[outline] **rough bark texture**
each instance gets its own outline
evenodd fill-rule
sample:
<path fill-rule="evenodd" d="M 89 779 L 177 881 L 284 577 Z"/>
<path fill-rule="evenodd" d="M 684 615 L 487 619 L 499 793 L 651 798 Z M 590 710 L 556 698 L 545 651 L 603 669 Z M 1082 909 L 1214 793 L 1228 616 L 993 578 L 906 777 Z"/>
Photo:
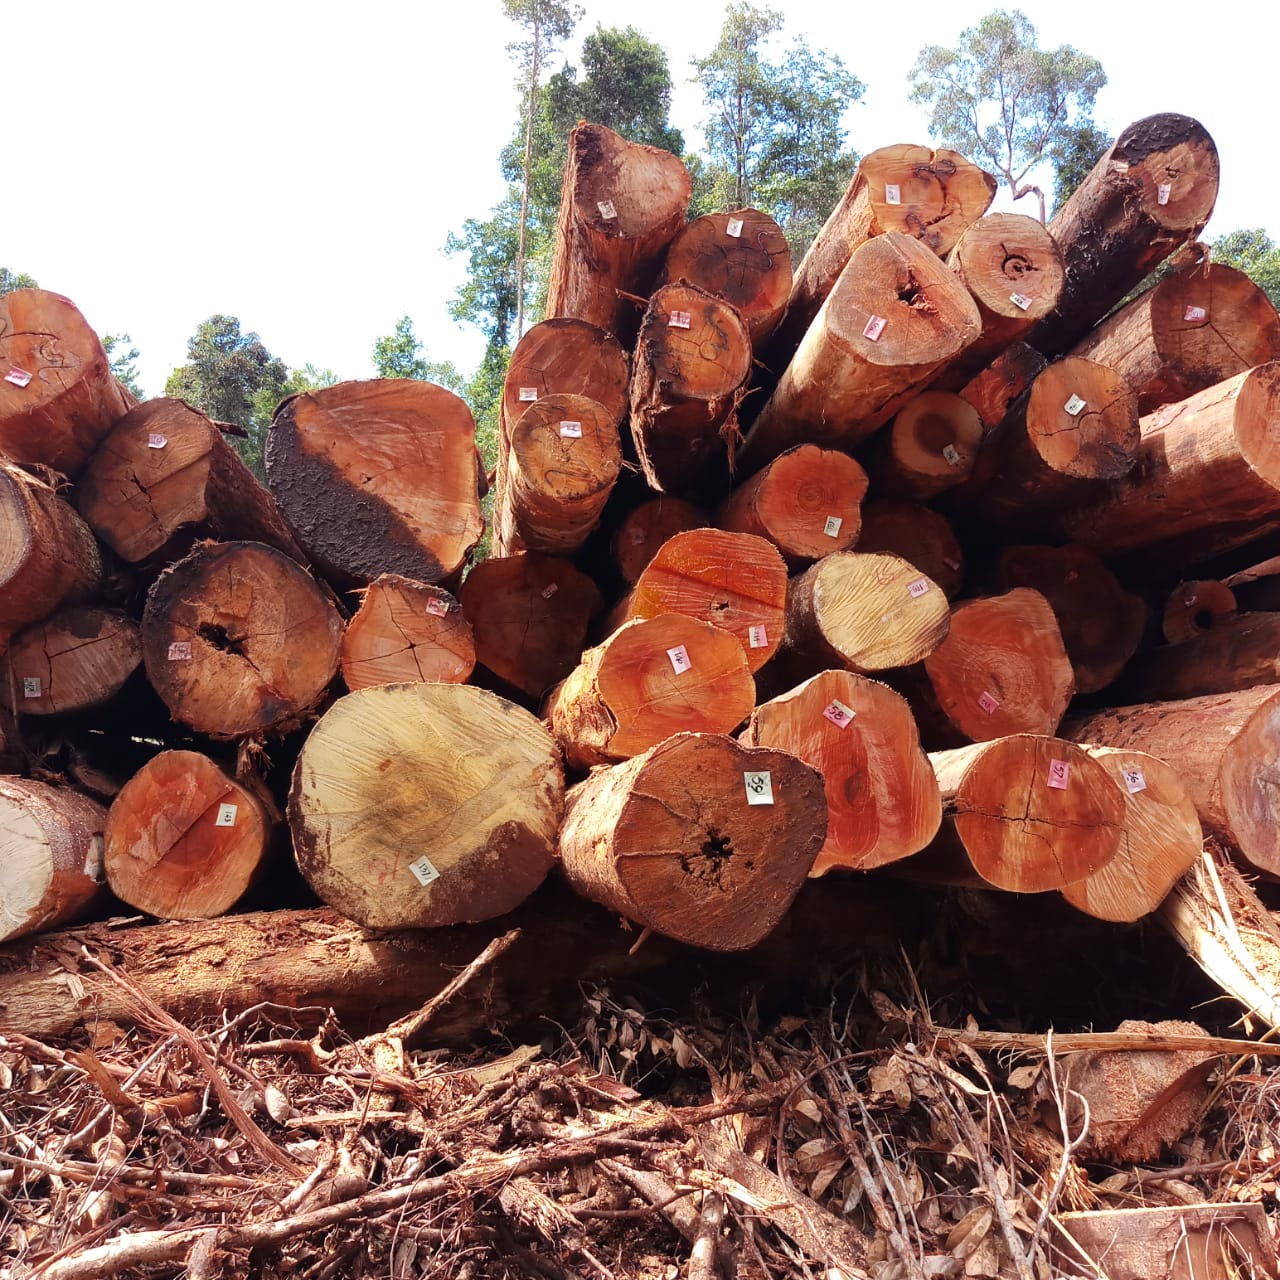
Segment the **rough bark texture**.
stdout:
<path fill-rule="evenodd" d="M 296 562 L 262 543 L 203 544 L 160 576 L 148 594 L 142 622 L 143 657 L 148 677 L 175 719 L 214 737 L 233 737 L 266 731 L 285 732 L 317 705 L 337 671 L 343 623 L 327 594 Z"/>
<path fill-rule="evenodd" d="M 664 495 L 642 503 L 624 517 L 614 534 L 611 545 L 614 560 L 624 581 L 634 584 L 662 546 L 677 533 L 708 526 L 710 522 L 708 514 L 701 508 L 685 500 Z"/>
<path fill-rule="evenodd" d="M 47 465 L 75 479 L 96 446 L 132 403 L 112 373 L 100 340 L 73 304 L 64 296 L 37 289 L 23 289 L 0 296 L 0 453 L 18 462 Z"/>
<path fill-rule="evenodd" d="M 824 671 L 789 692 L 758 706 L 741 738 L 746 745 L 772 747 L 787 751 L 821 771 L 829 810 L 827 837 L 810 873 L 816 876 L 838 867 L 865 870 L 895 862 L 924 848 L 936 836 L 941 820 L 941 806 L 936 779 L 921 748 L 915 721 L 905 699 L 883 684 L 846 671 Z"/>
<path fill-rule="evenodd" d="M 414 683 L 365 689 L 336 701 L 309 735 L 294 770 L 288 813 L 298 866 L 321 899 L 370 928 L 430 927 L 491 918 L 513 909 L 539 885 L 551 866 L 563 808 L 563 772 L 554 741 L 533 716 L 492 693 L 464 685 Z"/>
<path fill-rule="evenodd" d="M 1217 150 L 1207 131 L 1191 117 L 1167 113 L 1146 117 L 1127 127 L 1047 227 L 1062 252 L 1065 270 L 1064 288 L 1058 305 L 1026 338 L 1033 347 L 1052 357 L 1069 349 L 1121 299 L 1177 248 L 1198 235 L 1210 216 L 1217 196 L 1219 172 Z"/>
<path fill-rule="evenodd" d="M 1236 597 L 1231 588 L 1215 580 L 1191 580 L 1179 583 L 1169 594 L 1161 621 L 1163 635 L 1170 644 L 1176 644 L 1208 633 L 1224 623 L 1234 620 L 1238 612 Z"/>
<path fill-rule="evenodd" d="M 601 771 L 570 791 L 560 843 L 563 872 L 577 891 L 657 933 L 715 950 L 739 950 L 755 945 L 776 925 L 802 885 L 826 836 L 827 806 L 819 771 L 783 751 L 747 748 L 721 736 L 679 733 L 632 761 Z"/>
<path fill-rule="evenodd" d="M 306 560 L 272 500 L 210 418 L 178 399 L 162 398 L 143 402 L 120 419 L 95 450 L 76 488 L 76 506 L 93 529 L 122 559 L 135 563 L 151 559 L 164 565 L 186 553 L 198 537 L 265 542 L 302 563 Z"/>
<path fill-rule="evenodd" d="M 1238 849 L 1253 866 L 1272 875 L 1280 875 L 1280 690 L 1267 686 L 1247 690 L 1162 703 L 1139 704 L 1083 715 L 1064 724 L 1063 734 L 1078 742 L 1144 751 L 1171 764 L 1179 773 L 1207 830 Z"/>
<path fill-rule="evenodd" d="M 862 527 L 857 546 L 861 552 L 889 552 L 909 562 L 936 583 L 949 599 L 955 598 L 963 586 L 965 569 L 963 551 L 947 518 L 934 510 L 920 505 L 896 501 L 884 500 L 868 504 L 862 508 Z"/>
<path fill-rule="evenodd" d="M 363 585 L 385 571 L 433 583 L 450 582 L 460 571 L 484 530 L 479 495 L 480 474 L 472 414 L 462 399 L 440 386 L 411 379 L 385 379 L 347 383 L 291 396 L 278 407 L 268 434 L 266 456 L 268 481 L 281 512 L 321 572 L 341 586 Z"/>
<path fill-rule="evenodd" d="M 923 502 L 963 482 L 970 476 L 985 434 L 979 413 L 970 403 L 954 393 L 927 390 L 914 397 L 897 414 L 889 428 L 879 432 L 870 468 L 878 496 Z"/>
<path fill-rule="evenodd" d="M 1244 613 L 1218 623 L 1211 629 L 1178 643 L 1152 649 L 1137 656 L 1124 675 L 1125 696 L 1142 701 L 1168 701 L 1246 689 L 1261 685 L 1280 684 L 1280 613 Z"/>
<path fill-rule="evenodd" d="M 983 370 L 975 375 L 958 393 L 976 409 L 987 433 L 998 427 L 1018 401 L 1027 394 L 1036 378 L 1048 366 L 1044 356 L 1023 342 L 1014 342 Z"/>
<path fill-rule="evenodd" d="M 250 791 L 228 778 L 212 760 L 196 751 L 162 751 L 133 776 L 114 799 L 106 819 L 104 861 L 106 877 L 114 893 L 133 908 L 164 919 L 204 919 L 224 914 L 241 898 L 260 869 L 266 855 L 272 822 L 264 806 Z"/>

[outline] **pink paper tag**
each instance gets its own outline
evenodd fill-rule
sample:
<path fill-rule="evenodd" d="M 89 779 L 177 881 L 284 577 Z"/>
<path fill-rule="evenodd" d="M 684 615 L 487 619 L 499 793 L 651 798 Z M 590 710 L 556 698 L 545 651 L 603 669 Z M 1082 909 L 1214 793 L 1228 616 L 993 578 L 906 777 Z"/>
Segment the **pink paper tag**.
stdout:
<path fill-rule="evenodd" d="M 432 615 L 439 617 L 443 617 L 447 616 L 449 610 L 448 605 L 445 601 L 434 598 L 428 598 L 426 605 L 427 612 Z"/>
<path fill-rule="evenodd" d="M 763 624 L 751 625 L 748 631 L 749 646 L 753 649 L 767 647 L 768 642 L 767 637 L 766 628 Z"/>
<path fill-rule="evenodd" d="M 192 656 L 191 642 L 171 642 L 168 648 L 168 655 L 168 661 L 190 660 Z"/>
<path fill-rule="evenodd" d="M 1135 794 L 1145 790 L 1147 786 L 1143 772 L 1135 767 L 1121 770 L 1129 794 Z"/>
<path fill-rule="evenodd" d="M 558 584 L 552 582 L 541 592 L 542 598 L 550 600 L 559 590 Z"/>
<path fill-rule="evenodd" d="M 1207 319 L 1207 312 L 1205 308 L 1198 306 L 1190 305 L 1185 308 L 1184 315 L 1184 321 L 1193 323 L 1197 322 L 1201 322 Z"/>
<path fill-rule="evenodd" d="M 687 311 L 673 310 L 670 314 L 668 323 L 669 327 L 683 329 L 687 330 L 691 328 L 691 313 Z"/>
<path fill-rule="evenodd" d="M 878 316 L 872 315 L 864 328 L 863 335 L 871 341 L 878 341 L 887 323 L 886 319 Z"/>
<path fill-rule="evenodd" d="M 162 434 L 157 434 L 153 433 L 148 435 L 148 448 L 157 450 L 162 449 L 166 446 L 168 442 L 167 437 Z"/>
<path fill-rule="evenodd" d="M 856 713 L 844 703 L 838 700 L 833 700 L 823 711 L 823 716 L 840 729 L 844 729 L 853 719 Z"/>
<path fill-rule="evenodd" d="M 1069 774 L 1069 764 L 1064 761 L 1055 759 L 1050 762 L 1048 778 L 1048 784 L 1049 788 L 1065 790 L 1068 786 Z"/>
<path fill-rule="evenodd" d="M 1069 585 L 1077 580 L 1079 576 L 1078 572 L 1072 568 L 1065 574 L 1063 581 L 1064 585 Z"/>
<path fill-rule="evenodd" d="M 25 388 L 32 380 L 33 374 L 13 365 L 5 376 L 4 380 L 20 388 Z"/>
<path fill-rule="evenodd" d="M 692 667 L 685 645 L 678 645 L 666 651 L 675 674 L 681 674 Z"/>
<path fill-rule="evenodd" d="M 929 580 L 925 577 L 921 577 L 908 584 L 908 591 L 911 597 L 918 598 L 924 595 L 929 590 Z"/>
<path fill-rule="evenodd" d="M 986 714 L 991 715 L 999 708 L 1000 704 L 998 700 L 988 692 L 983 692 L 977 700 L 977 704 Z"/>

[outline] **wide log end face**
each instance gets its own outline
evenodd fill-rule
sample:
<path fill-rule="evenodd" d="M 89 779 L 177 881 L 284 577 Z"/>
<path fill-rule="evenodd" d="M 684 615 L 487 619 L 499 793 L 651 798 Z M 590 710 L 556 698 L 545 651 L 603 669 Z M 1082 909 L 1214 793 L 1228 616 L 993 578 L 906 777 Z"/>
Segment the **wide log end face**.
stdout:
<path fill-rule="evenodd" d="M 571 317 L 560 317 L 542 321 L 527 330 L 513 351 L 504 384 L 502 418 L 507 430 L 532 403 L 555 394 L 582 395 L 603 405 L 618 425 L 626 414 L 630 360 L 616 337 L 596 325 Z"/>
<path fill-rule="evenodd" d="M 1035 380 L 1025 416 L 1028 439 L 1041 460 L 1056 473 L 1076 479 L 1117 479 L 1132 471 L 1141 438 L 1136 396 L 1119 374 L 1096 362 L 1078 357 L 1067 357 L 1046 368 Z"/>
<path fill-rule="evenodd" d="M 1221 807 L 1229 837 L 1252 866 L 1272 877 L 1280 878 L 1280 691 L 1254 709 L 1222 755 L 1217 776 Z"/>
<path fill-rule="evenodd" d="M 1017 322 L 1023 330 L 1056 308 L 1063 289 L 1065 271 L 1060 250 L 1046 228 L 1037 219 L 1021 214 L 998 213 L 985 216 L 964 231 L 952 253 L 949 264 L 962 278 L 980 306 L 990 316 Z"/>
<path fill-rule="evenodd" d="M 1264 482 L 1276 491 L 1276 506 L 1280 508 L 1280 361 L 1273 361 L 1247 372 L 1241 383 L 1234 407 L 1234 433 L 1242 457 Z"/>
<path fill-rule="evenodd" d="M 883 440 L 874 470 L 878 484 L 885 495 L 923 502 L 967 480 L 973 469 L 985 433 L 978 411 L 959 395 L 942 391 L 926 391 L 914 397 L 898 412 Z"/>
<path fill-rule="evenodd" d="M 1176 232 L 1196 232 L 1208 222 L 1217 198 L 1220 172 L 1217 148 L 1206 128 L 1193 118 L 1173 113 L 1162 113 L 1139 120 L 1121 132 L 1110 152 L 1099 164 L 1107 164 L 1113 172 L 1122 173 L 1138 184 L 1142 209 L 1159 227 Z"/>
<path fill-rule="evenodd" d="M 892 231 L 912 236 L 941 258 L 950 252 L 966 229 L 984 214 L 998 189 L 995 179 L 958 152 L 912 144 L 894 144 L 868 153 L 860 163 L 859 174 L 866 186 L 876 227 L 881 233 Z"/>

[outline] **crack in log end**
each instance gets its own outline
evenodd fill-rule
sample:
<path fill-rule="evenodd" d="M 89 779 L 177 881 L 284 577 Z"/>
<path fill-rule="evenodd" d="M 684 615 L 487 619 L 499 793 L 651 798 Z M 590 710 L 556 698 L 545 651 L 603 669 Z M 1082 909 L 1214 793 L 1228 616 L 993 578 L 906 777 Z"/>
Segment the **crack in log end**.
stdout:
<path fill-rule="evenodd" d="M 731 837 L 722 833 L 715 828 L 708 828 L 700 853 L 680 856 L 680 864 L 683 872 L 707 887 L 719 890 L 727 889 L 723 875 L 735 853 Z M 749 861 L 744 865 L 748 871 L 753 868 Z"/>

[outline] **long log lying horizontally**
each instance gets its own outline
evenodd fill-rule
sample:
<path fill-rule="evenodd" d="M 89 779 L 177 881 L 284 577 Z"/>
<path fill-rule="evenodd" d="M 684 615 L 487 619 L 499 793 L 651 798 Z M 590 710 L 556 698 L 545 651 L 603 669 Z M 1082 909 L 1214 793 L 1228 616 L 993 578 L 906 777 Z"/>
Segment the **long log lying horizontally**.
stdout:
<path fill-rule="evenodd" d="M 1125 696 L 1137 701 L 1172 701 L 1280 683 L 1280 613 L 1243 613 L 1217 623 L 1213 628 L 1175 644 L 1162 646 L 1143 652 L 1130 664 L 1123 681 Z"/>

